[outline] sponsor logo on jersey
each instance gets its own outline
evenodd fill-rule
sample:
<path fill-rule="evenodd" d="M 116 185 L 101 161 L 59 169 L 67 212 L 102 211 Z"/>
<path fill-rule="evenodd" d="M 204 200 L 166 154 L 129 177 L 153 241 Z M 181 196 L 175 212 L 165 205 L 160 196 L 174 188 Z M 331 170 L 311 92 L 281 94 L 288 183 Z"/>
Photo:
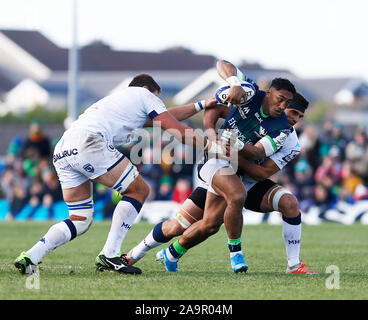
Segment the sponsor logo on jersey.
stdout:
<path fill-rule="evenodd" d="M 259 133 L 261 136 L 265 136 L 266 134 L 266 129 L 261 126 L 260 127 L 259 129 Z"/>
<path fill-rule="evenodd" d="M 88 163 L 84 165 L 83 168 L 84 170 L 90 173 L 93 173 L 94 171 L 94 167 L 89 163 Z"/>
<path fill-rule="evenodd" d="M 78 153 L 78 151 L 75 147 L 74 149 L 66 150 L 63 151 L 59 153 L 53 155 L 53 161 L 54 163 L 61 159 L 65 157 L 68 157 L 72 155 L 77 155 Z"/>
<path fill-rule="evenodd" d="M 238 109 L 241 117 L 244 119 L 248 118 L 247 117 L 246 115 L 250 112 L 250 108 L 248 107 L 246 107 L 240 106 Z"/>
<path fill-rule="evenodd" d="M 111 144 L 108 144 L 107 147 L 109 151 L 114 152 L 115 151 L 115 147 Z"/>
<path fill-rule="evenodd" d="M 261 138 L 265 136 L 267 132 L 266 129 L 261 126 L 259 128 L 259 132 L 254 131 L 254 133 L 257 137 Z"/>
<path fill-rule="evenodd" d="M 292 150 L 289 154 L 283 157 L 283 158 L 281 159 L 287 163 L 291 161 L 298 155 L 300 151 L 298 150 Z"/>
<path fill-rule="evenodd" d="M 262 117 L 261 116 L 257 111 L 255 114 L 255 116 L 260 123 L 264 122 L 263 121 Z"/>
<path fill-rule="evenodd" d="M 245 136 L 241 133 L 237 125 L 236 124 L 236 120 L 234 118 L 230 118 L 228 121 L 228 124 L 231 129 L 232 129 L 239 139 L 243 142 L 247 141 L 246 140 Z"/>

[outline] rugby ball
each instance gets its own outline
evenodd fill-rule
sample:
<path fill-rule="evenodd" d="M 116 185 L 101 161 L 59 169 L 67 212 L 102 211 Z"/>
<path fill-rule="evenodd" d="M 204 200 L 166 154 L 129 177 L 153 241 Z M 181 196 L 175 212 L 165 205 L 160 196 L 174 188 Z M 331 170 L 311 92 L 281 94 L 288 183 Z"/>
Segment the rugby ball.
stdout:
<path fill-rule="evenodd" d="M 218 88 L 215 93 L 215 96 L 218 102 L 222 104 L 226 104 L 226 102 L 224 102 L 228 96 L 229 95 L 230 87 L 229 85 L 225 85 Z M 243 88 L 247 95 L 247 101 L 245 102 L 249 102 L 254 96 L 256 91 L 254 85 L 249 82 L 246 81 L 242 81 L 241 84 L 242 88 Z M 241 104 L 245 103 L 244 99 L 242 99 L 240 103 Z"/>

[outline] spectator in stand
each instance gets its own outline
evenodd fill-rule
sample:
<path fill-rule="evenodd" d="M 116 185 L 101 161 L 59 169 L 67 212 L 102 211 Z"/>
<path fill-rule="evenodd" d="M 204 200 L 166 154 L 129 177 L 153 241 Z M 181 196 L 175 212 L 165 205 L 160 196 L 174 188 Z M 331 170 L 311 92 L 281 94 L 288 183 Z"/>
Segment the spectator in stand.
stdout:
<path fill-rule="evenodd" d="M 8 148 L 6 151 L 5 164 L 8 165 L 12 165 L 15 161 L 15 160 L 19 158 L 21 154 L 23 146 L 23 142 L 21 137 L 18 136 L 11 140 L 11 141 L 9 144 Z"/>
<path fill-rule="evenodd" d="M 321 165 L 317 169 L 314 178 L 315 178 L 315 182 L 324 184 L 327 188 L 331 188 L 334 185 L 339 185 L 341 181 L 341 172 L 342 164 L 340 160 L 340 155 L 339 151 L 337 147 L 332 147 L 329 152 L 329 154 L 324 157 Z"/>
<path fill-rule="evenodd" d="M 162 149 L 161 157 L 161 161 L 162 175 L 166 176 L 169 175 L 170 175 L 172 167 L 173 161 L 173 156 L 172 151 L 165 148 Z"/>
<path fill-rule="evenodd" d="M 175 147 L 174 156 L 174 161 L 171 167 L 170 174 L 174 179 L 174 183 L 180 178 L 188 179 L 191 180 L 193 173 L 193 165 L 195 162 L 194 156 L 195 152 L 192 147 L 183 144 L 179 144 Z M 186 164 L 186 154 L 190 162 Z"/>
<path fill-rule="evenodd" d="M 299 159 L 295 165 L 294 170 L 294 182 L 296 191 L 295 195 L 296 195 L 300 203 L 301 207 L 302 207 L 303 202 L 310 200 L 313 196 L 313 189 L 314 183 L 313 174 L 313 170 L 308 161 L 302 151 L 302 155 Z"/>
<path fill-rule="evenodd" d="M 28 154 L 31 149 L 34 152 L 36 152 L 36 155 L 40 160 L 43 159 L 49 160 L 51 156 L 51 146 L 49 138 L 44 134 L 41 122 L 37 120 L 33 120 L 30 125 L 29 130 L 29 137 L 25 140 L 22 154 L 24 158 L 29 158 Z M 36 157 L 35 156 L 32 152 L 32 157 Z"/>
<path fill-rule="evenodd" d="M 157 191 L 159 187 L 159 180 L 161 176 L 162 172 L 162 168 L 160 164 L 155 164 L 153 160 L 153 151 L 151 147 L 146 147 L 142 152 L 142 164 L 139 165 L 139 169 L 142 176 L 146 182 L 150 184 L 150 188 L 153 189 L 151 193 L 155 194 Z"/>
<path fill-rule="evenodd" d="M 352 164 L 352 170 L 363 179 L 365 184 L 368 184 L 368 145 L 366 131 L 364 127 L 358 127 L 354 135 L 353 141 L 349 142 L 346 148 L 346 159 L 350 160 Z"/>
<path fill-rule="evenodd" d="M 11 219 L 17 215 L 28 202 L 29 200 L 29 194 L 25 187 L 20 184 L 16 182 L 12 185 L 12 194 L 13 192 L 12 200 L 10 203 L 10 214 L 9 218 Z"/>
<path fill-rule="evenodd" d="M 332 206 L 334 200 L 332 195 L 329 189 L 323 185 L 319 183 L 314 187 L 313 198 L 313 205 L 319 207 L 320 211 L 320 213 L 319 217 L 322 218 L 324 217 L 324 213 Z"/>
<path fill-rule="evenodd" d="M 332 131 L 332 139 L 330 147 L 330 149 L 334 147 L 338 150 L 338 155 L 342 161 L 345 159 L 345 149 L 348 143 L 348 139 L 344 136 L 342 129 L 342 125 L 340 123 L 336 122 L 333 124 Z"/>
<path fill-rule="evenodd" d="M 313 172 L 313 174 L 321 163 L 321 159 L 319 154 L 320 146 L 321 148 L 321 143 L 318 137 L 317 130 L 313 126 L 307 125 L 301 134 L 299 139 L 301 147 L 302 152 L 306 158 Z"/>
<path fill-rule="evenodd" d="M 51 208 L 52 205 L 56 202 L 61 201 L 63 200 L 62 193 L 62 192 L 58 178 L 55 171 L 49 167 L 42 171 L 42 202 L 44 207 L 47 208 Z"/>
<path fill-rule="evenodd" d="M 363 185 L 364 183 L 363 179 L 354 171 L 351 161 L 347 160 L 345 160 L 342 167 L 341 173 L 342 181 L 342 185 L 347 188 L 348 191 L 353 195 L 358 185 Z"/>
<path fill-rule="evenodd" d="M 161 178 L 160 186 L 157 194 L 155 200 L 161 200 L 159 201 L 166 200 L 171 200 L 173 192 L 172 178 L 169 176 L 165 176 Z"/>
<path fill-rule="evenodd" d="M 192 189 L 191 183 L 186 179 L 182 178 L 179 178 L 177 181 L 173 191 L 172 198 L 172 200 L 181 204 L 182 203 L 189 197 L 193 190 Z"/>
<path fill-rule="evenodd" d="M 13 168 L 10 166 L 6 166 L 1 175 L 0 184 L 1 189 L 4 196 L 6 200 L 7 200 L 10 204 L 13 198 L 13 189 L 14 173 Z"/>
<path fill-rule="evenodd" d="M 320 133 L 321 141 L 318 154 L 321 160 L 322 158 L 328 154 L 329 150 L 333 143 L 332 130 L 334 122 L 332 119 L 327 119 L 324 123 L 322 132 Z"/>
<path fill-rule="evenodd" d="M 41 179 L 35 179 L 30 189 L 30 204 L 32 207 L 36 207 L 40 205 L 47 209 L 50 209 L 52 205 L 56 202 L 63 200 L 61 188 L 56 174 L 54 170 L 49 167 L 45 167 L 47 168 L 42 169 L 41 175 Z"/>

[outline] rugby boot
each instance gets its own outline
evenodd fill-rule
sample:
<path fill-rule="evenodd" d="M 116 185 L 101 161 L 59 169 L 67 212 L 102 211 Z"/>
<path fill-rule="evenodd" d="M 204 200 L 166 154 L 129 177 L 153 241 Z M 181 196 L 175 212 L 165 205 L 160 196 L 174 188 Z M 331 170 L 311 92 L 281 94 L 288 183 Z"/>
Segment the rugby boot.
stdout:
<path fill-rule="evenodd" d="M 162 249 L 156 253 L 156 261 L 158 261 L 166 267 L 167 272 L 178 272 L 178 267 L 177 269 L 178 261 L 174 262 L 170 261 L 167 256 L 166 253 L 166 249 Z"/>
<path fill-rule="evenodd" d="M 96 268 L 98 271 L 111 270 L 126 274 L 141 274 L 142 272 L 139 268 L 129 265 L 124 258 L 123 259 L 121 253 L 114 257 L 109 258 L 105 256 L 103 252 L 100 252 L 98 256 L 96 257 L 95 262 Z"/>
<path fill-rule="evenodd" d="M 30 258 L 30 254 L 27 253 L 27 252 L 23 252 L 15 259 L 14 264 L 14 266 L 23 274 L 34 274 L 37 270 L 37 265 L 32 262 Z"/>
<path fill-rule="evenodd" d="M 122 259 L 128 264 L 132 266 L 138 261 L 133 260 L 135 259 L 129 258 L 128 257 L 126 253 L 122 253 L 124 254 L 121 254 L 121 259 Z"/>
<path fill-rule="evenodd" d="M 244 255 L 240 253 L 239 253 L 230 259 L 231 265 L 232 268 L 235 273 L 243 272 L 247 272 L 248 268 L 248 266 L 245 261 L 244 259 Z"/>
<path fill-rule="evenodd" d="M 301 262 L 291 267 L 287 267 L 286 272 L 286 274 L 317 274 L 317 273 L 306 268 L 305 267 L 306 264 Z"/>

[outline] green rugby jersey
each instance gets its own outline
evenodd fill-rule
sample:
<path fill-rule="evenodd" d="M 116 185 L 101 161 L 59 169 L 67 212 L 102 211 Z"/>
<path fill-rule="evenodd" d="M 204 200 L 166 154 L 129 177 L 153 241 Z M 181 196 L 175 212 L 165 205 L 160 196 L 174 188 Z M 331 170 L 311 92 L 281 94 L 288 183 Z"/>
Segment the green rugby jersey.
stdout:
<path fill-rule="evenodd" d="M 272 139 L 278 136 L 282 132 L 288 135 L 291 131 L 291 128 L 284 112 L 278 118 L 273 118 L 264 114 L 262 108 L 262 103 L 266 94 L 265 91 L 257 90 L 254 97 L 247 103 L 236 107 L 232 107 L 221 129 L 232 129 L 237 135 L 239 140 L 246 144 L 250 144 L 254 145 L 258 140 L 265 136 L 268 136 Z"/>

